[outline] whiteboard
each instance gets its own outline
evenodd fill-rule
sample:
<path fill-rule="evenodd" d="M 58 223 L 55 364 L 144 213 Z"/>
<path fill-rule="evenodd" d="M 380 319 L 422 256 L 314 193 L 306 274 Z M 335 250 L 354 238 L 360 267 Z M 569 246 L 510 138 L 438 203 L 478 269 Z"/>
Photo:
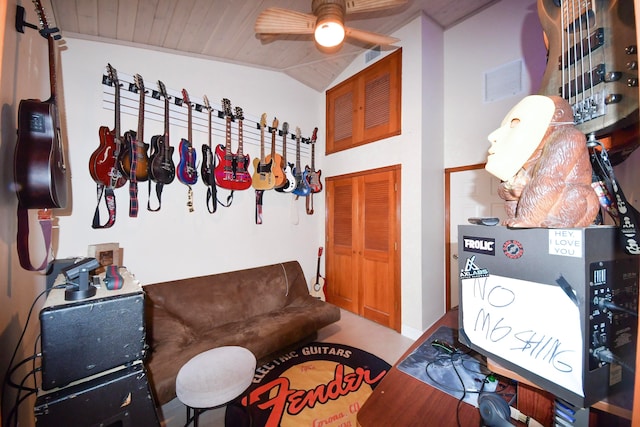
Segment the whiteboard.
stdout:
<path fill-rule="evenodd" d="M 579 395 L 584 396 L 582 375 L 583 367 L 582 350 L 583 346 L 579 310 L 577 306 L 560 287 L 556 286 L 494 275 L 461 279 L 461 295 L 463 303 L 463 324 L 464 332 L 472 343 L 506 360 Z"/>

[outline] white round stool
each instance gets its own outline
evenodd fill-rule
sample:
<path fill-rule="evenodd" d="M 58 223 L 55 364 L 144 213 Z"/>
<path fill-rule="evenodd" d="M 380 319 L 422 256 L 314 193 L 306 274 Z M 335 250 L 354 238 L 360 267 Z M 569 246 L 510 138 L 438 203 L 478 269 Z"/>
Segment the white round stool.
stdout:
<path fill-rule="evenodd" d="M 256 367 L 256 358 L 248 349 L 237 346 L 223 346 L 206 351 L 195 356 L 191 359 L 179 370 L 176 380 L 176 393 L 178 398 L 187 408 L 187 426 L 193 419 L 194 427 L 198 427 L 198 416 L 205 411 L 226 404 L 240 395 L 252 382 Z M 193 418 L 190 412 L 194 411 Z"/>

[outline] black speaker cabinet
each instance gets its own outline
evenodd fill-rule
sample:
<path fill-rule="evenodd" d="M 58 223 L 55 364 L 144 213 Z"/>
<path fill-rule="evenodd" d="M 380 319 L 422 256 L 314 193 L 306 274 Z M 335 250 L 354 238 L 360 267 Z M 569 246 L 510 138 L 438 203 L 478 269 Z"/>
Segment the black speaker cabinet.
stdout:
<path fill-rule="evenodd" d="M 64 301 L 64 289 L 52 289 L 40 314 L 42 349 L 42 390 L 50 390 L 57 387 L 63 387 L 70 383 L 128 363 L 143 359 L 145 355 L 144 294 L 140 286 L 136 285 L 123 274 L 125 281 L 123 288 L 117 291 L 108 291 L 103 284 L 94 297 L 76 301 Z"/>
<path fill-rule="evenodd" d="M 155 404 L 144 367 L 140 361 L 131 365 L 110 371 L 82 382 L 78 382 L 61 389 L 42 394 L 37 397 L 34 409 L 37 427 L 59 427 L 63 426 L 86 427 L 100 426 L 105 427 L 145 427 L 160 426 Z"/>

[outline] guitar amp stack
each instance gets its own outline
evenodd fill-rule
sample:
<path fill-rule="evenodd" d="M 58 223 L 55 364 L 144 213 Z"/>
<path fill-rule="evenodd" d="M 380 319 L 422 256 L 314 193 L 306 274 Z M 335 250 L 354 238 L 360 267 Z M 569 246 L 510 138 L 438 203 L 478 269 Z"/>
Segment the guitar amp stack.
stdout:
<path fill-rule="evenodd" d="M 85 425 L 151 426 L 159 426 L 155 403 L 143 363 L 146 352 L 144 316 L 144 293 L 141 287 L 129 272 L 121 268 L 120 273 L 124 280 L 123 288 L 116 290 L 107 290 L 104 284 L 104 272 L 99 276 L 102 284 L 92 297 L 76 301 L 65 300 L 65 289 L 59 289 L 54 286 L 65 283 L 62 274 L 57 278 L 40 314 L 42 349 L 42 384 L 34 408 L 37 426 Z"/>

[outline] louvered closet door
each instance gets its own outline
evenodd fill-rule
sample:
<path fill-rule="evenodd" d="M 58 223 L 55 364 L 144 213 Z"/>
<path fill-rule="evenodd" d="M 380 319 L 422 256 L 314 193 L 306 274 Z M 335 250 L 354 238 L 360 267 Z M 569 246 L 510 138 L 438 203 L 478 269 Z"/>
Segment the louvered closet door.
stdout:
<path fill-rule="evenodd" d="M 327 179 L 327 204 L 328 208 L 327 227 L 327 299 L 336 305 L 391 328 L 400 330 L 399 213 L 399 167 L 392 167 L 367 173 Z"/>

